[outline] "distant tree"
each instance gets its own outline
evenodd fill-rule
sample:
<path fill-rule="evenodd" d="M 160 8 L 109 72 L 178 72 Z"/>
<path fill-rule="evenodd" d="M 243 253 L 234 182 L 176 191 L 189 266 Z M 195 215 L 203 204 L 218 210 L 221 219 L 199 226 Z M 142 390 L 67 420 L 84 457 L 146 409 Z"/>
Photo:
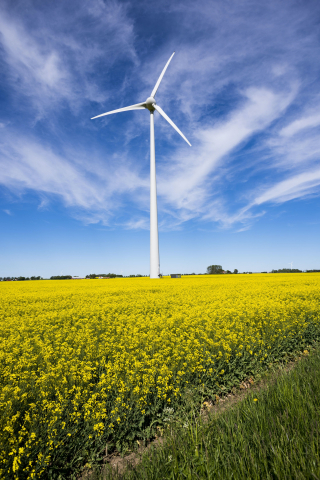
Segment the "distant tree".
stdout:
<path fill-rule="evenodd" d="M 72 276 L 70 275 L 66 275 L 62 276 L 51 276 L 50 279 L 53 280 L 61 280 L 72 279 Z"/>
<path fill-rule="evenodd" d="M 221 265 L 211 265 L 207 267 L 207 274 L 222 274 L 223 270 Z"/>
<path fill-rule="evenodd" d="M 227 274 L 231 274 L 232 272 L 229 270 L 226 271 Z"/>
<path fill-rule="evenodd" d="M 269 273 L 266 271 L 262 271 L 264 272 L 260 272 L 263 273 Z"/>
<path fill-rule="evenodd" d="M 238 269 L 234 269 L 233 273 L 236 274 L 238 274 Z"/>

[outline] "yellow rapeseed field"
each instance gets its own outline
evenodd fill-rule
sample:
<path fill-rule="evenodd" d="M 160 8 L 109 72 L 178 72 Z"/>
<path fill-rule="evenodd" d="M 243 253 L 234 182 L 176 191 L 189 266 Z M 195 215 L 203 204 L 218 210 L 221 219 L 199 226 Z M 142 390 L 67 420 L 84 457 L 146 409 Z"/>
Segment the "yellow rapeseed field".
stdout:
<path fill-rule="evenodd" d="M 1 426 L 0 477 L 9 479 L 50 478 L 67 478 L 74 469 L 90 461 L 109 442 L 120 445 L 140 436 L 149 428 L 149 434 L 161 419 L 165 410 L 178 406 L 181 394 L 186 387 L 201 388 L 209 395 L 230 387 L 270 363 L 304 346 L 320 335 L 320 274 L 257 274 L 249 275 L 195 276 L 172 279 L 151 280 L 149 278 L 61 281 L 1 282 L 0 337 Z"/>

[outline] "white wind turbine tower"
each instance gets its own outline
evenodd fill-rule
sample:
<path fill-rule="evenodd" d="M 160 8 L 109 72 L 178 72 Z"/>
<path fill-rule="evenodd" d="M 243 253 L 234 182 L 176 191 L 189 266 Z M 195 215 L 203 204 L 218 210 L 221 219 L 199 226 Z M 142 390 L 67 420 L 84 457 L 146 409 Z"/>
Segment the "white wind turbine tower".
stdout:
<path fill-rule="evenodd" d="M 156 104 L 155 96 L 164 75 L 174 55 L 175 51 L 169 59 L 161 73 L 153 90 L 145 102 L 137 104 L 111 111 L 105 113 L 92 118 L 93 119 L 120 112 L 132 110 L 147 109 L 150 111 L 150 278 L 160 278 L 160 272 L 159 249 L 158 230 L 157 198 L 156 179 L 155 150 L 154 127 L 154 111 L 156 110 L 161 116 L 165 118 L 168 122 L 182 137 L 191 147 L 191 144 L 178 128 L 160 107 Z"/>
<path fill-rule="evenodd" d="M 291 271 L 292 269 L 293 262 L 289 262 L 289 263 L 291 266 Z"/>

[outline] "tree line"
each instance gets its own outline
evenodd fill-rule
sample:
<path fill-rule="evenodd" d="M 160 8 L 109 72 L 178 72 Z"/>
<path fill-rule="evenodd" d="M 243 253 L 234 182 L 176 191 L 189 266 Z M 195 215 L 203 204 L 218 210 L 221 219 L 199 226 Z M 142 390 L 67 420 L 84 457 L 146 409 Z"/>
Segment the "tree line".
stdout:
<path fill-rule="evenodd" d="M 207 274 L 239 274 L 238 269 L 234 269 L 233 273 L 229 270 L 224 271 L 221 265 L 211 265 L 207 267 Z M 303 273 L 303 271 L 299 269 L 284 268 L 282 269 L 274 269 L 270 272 L 272 273 Z M 312 270 L 307 270 L 304 272 L 309 273 L 314 273 L 319 272 L 320 274 L 320 270 L 314 269 Z M 244 272 L 242 273 L 252 274 L 252 272 Z M 260 273 L 269 273 L 266 271 L 264 271 Z"/>
<path fill-rule="evenodd" d="M 97 277 L 112 278 L 123 278 L 123 275 L 119 275 L 114 273 L 109 273 L 107 274 L 94 274 L 86 275 L 86 277 L 84 278 L 90 279 L 99 278 Z"/>
<path fill-rule="evenodd" d="M 207 267 L 206 274 L 239 274 L 238 269 L 236 269 L 232 272 L 229 270 L 224 271 L 221 265 L 211 265 Z M 20 276 L 18 277 L 0 277 L 0 281 L 16 281 L 43 280 L 43 277 L 39 276 L 34 276 L 28 277 Z M 124 276 L 113 273 L 106 274 L 94 274 L 86 275 L 85 279 L 93 279 L 101 277 L 108 278 L 124 278 Z M 282 268 L 284 269 L 273 269 L 270 273 L 302 273 L 302 270 L 298 269 Z M 58 275 L 54 276 L 50 276 L 50 280 L 66 280 L 74 278 L 70 275 Z M 316 269 L 306 270 L 305 273 L 320 273 L 320 270 Z M 138 274 L 136 275 L 129 275 L 128 278 L 145 277 L 147 276 Z M 190 274 L 183 274 L 186 275 L 195 275 L 195 273 Z M 253 272 L 242 272 L 250 274 Z M 269 273 L 264 271 L 263 273 Z"/>
<path fill-rule="evenodd" d="M 0 277 L 0 281 L 18 281 L 35 280 L 40 280 L 44 279 L 40 276 L 34 276 L 28 277 L 21 276 L 17 277 Z"/>
<path fill-rule="evenodd" d="M 271 273 L 302 273 L 302 270 L 296 269 L 282 268 L 284 269 L 272 270 Z"/>
<path fill-rule="evenodd" d="M 52 276 L 51 275 L 50 280 L 61 280 L 72 279 L 72 276 L 70 275 L 61 275 L 57 276 Z"/>

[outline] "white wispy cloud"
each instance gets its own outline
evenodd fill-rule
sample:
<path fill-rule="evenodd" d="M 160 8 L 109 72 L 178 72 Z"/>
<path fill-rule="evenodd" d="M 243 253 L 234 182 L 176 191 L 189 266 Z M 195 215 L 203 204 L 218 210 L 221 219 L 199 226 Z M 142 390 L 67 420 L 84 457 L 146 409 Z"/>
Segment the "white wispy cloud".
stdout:
<path fill-rule="evenodd" d="M 100 89 L 98 85 L 100 78 L 91 77 L 96 65 L 102 58 L 106 68 L 122 59 L 131 59 L 132 63 L 136 62 L 136 55 L 133 45 L 133 25 L 126 13 L 126 7 L 118 2 L 99 2 L 78 2 L 78 7 L 73 7 L 71 12 L 66 4 L 52 4 L 48 9 L 39 9 L 35 12 L 33 2 L 22 2 L 24 15 L 20 15 L 17 7 L 14 15 L 10 14 L 10 9 L 3 6 L 0 10 L 0 40 L 3 54 L 2 59 L 3 67 L 11 88 L 19 98 L 29 99 L 35 108 L 38 119 L 48 115 L 53 109 L 66 103 L 75 113 L 83 103 L 89 101 L 104 102 L 110 94 L 106 88 Z"/>
<path fill-rule="evenodd" d="M 267 202 L 282 203 L 293 199 L 300 198 L 300 199 L 318 192 L 320 194 L 319 188 L 320 184 L 320 167 L 319 169 L 306 172 L 296 175 L 279 182 L 266 190 L 254 200 L 254 205 L 260 205 Z"/>
<path fill-rule="evenodd" d="M 190 150 L 185 147 L 173 154 L 161 169 L 159 184 L 159 194 L 163 196 L 164 200 L 178 209 L 202 216 L 207 219 L 211 217 L 209 211 L 213 208 L 209 201 L 211 197 L 221 193 L 220 185 L 228 163 L 228 155 L 256 132 L 264 129 L 280 116 L 294 98 L 295 91 L 283 95 L 264 89 L 249 89 L 244 95 L 244 103 L 237 109 L 231 113 L 228 118 L 211 127 L 200 129 L 196 132 L 197 144 Z M 216 170 L 222 166 L 222 160 L 224 169 L 220 172 Z M 226 222 L 230 222 L 230 218 L 226 218 Z M 211 218 L 216 218 L 216 212 Z"/>
<path fill-rule="evenodd" d="M 122 164 L 122 167 L 112 168 L 112 160 L 104 165 L 99 157 L 88 162 L 90 156 L 89 152 L 69 148 L 66 156 L 62 156 L 50 147 L 37 142 L 36 140 L 24 137 L 18 138 L 13 132 L 7 132 L 1 143 L 0 168 L 0 183 L 18 194 L 32 190 L 39 193 L 42 197 L 40 208 L 47 205 L 50 198 L 59 198 L 67 207 L 78 208 L 74 215 L 88 223 L 101 222 L 106 223 L 108 218 L 113 215 L 122 202 L 121 195 L 130 192 L 146 187 L 147 181 L 139 177 L 139 171 Z"/>
<path fill-rule="evenodd" d="M 320 114 L 314 114 L 316 115 L 311 115 L 306 117 L 300 118 L 294 121 L 282 129 L 279 133 L 281 135 L 286 137 L 290 137 L 306 129 L 315 127 L 320 126 Z"/>

